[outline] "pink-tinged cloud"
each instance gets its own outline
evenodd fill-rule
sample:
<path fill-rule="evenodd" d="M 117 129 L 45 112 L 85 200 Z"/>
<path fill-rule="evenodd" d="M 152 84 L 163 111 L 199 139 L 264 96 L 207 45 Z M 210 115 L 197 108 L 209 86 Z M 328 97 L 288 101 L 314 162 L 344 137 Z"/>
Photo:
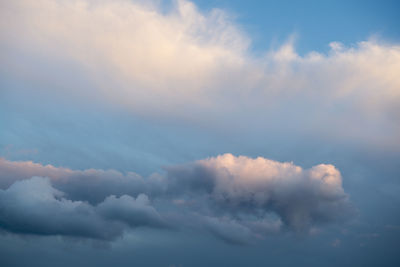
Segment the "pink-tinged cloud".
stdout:
<path fill-rule="evenodd" d="M 292 231 L 300 233 L 311 233 L 312 229 L 318 228 L 327 224 L 343 222 L 353 215 L 354 209 L 342 186 L 342 178 L 340 173 L 333 165 L 321 164 L 308 169 L 304 169 L 289 162 L 279 162 L 261 157 L 253 158 L 226 154 L 180 165 L 165 167 L 166 173 L 142 177 L 133 173 L 123 174 L 113 170 L 106 171 L 93 169 L 80 171 L 29 162 L 15 162 L 0 158 L 1 196 L 4 200 L 0 212 L 2 226 L 5 230 L 20 233 L 46 234 L 45 229 L 34 231 L 42 219 L 47 218 L 46 214 L 51 217 L 44 225 L 50 227 L 48 234 L 70 235 L 53 226 L 53 212 L 74 219 L 75 213 L 95 214 L 89 218 L 75 217 L 80 222 L 99 217 L 101 221 L 119 221 L 128 226 L 166 227 L 173 225 L 178 228 L 192 228 L 199 231 L 206 231 L 227 242 L 238 244 L 244 244 L 280 231 Z M 34 219 L 25 230 L 17 228 L 23 225 L 23 220 L 28 219 L 31 213 L 30 208 L 34 211 Z M 109 237 L 98 237 L 105 239 L 122 235 L 123 227 Z M 47 207 L 51 209 L 47 212 L 45 208 L 35 211 L 39 206 Z M 63 211 L 72 212 L 70 216 L 64 215 Z M 151 205 L 150 199 L 155 202 L 155 206 Z M 41 176 L 48 178 L 30 178 Z M 170 214 L 164 218 L 164 213 Z"/>
<path fill-rule="evenodd" d="M 350 47 L 333 41 L 330 51 L 324 54 L 313 51 L 304 55 L 298 55 L 292 40 L 275 50 L 266 51 L 263 55 L 255 57 L 249 48 L 251 40 L 234 22 L 227 12 L 217 9 L 202 13 L 191 1 L 178 0 L 170 12 L 164 13 L 157 1 L 100 1 L 76 0 L 65 2 L 50 0 L 26 1 L 2 1 L 0 12 L 2 19 L 0 23 L 1 44 L 9 49 L 2 52 L 3 64 L 7 65 L 7 76 L 20 77 L 21 71 L 28 83 L 37 84 L 36 89 L 21 89 L 20 95 L 24 95 L 24 90 L 34 90 L 43 98 L 54 96 L 69 96 L 87 105 L 91 103 L 109 106 L 144 116 L 178 119 L 198 123 L 205 123 L 210 127 L 226 127 L 232 130 L 240 120 L 241 125 L 258 125 L 260 131 L 275 128 L 323 138 L 355 141 L 388 149 L 400 149 L 398 138 L 400 134 L 400 75 L 400 46 L 372 39 L 358 43 Z M 64 62 L 73 65 L 89 84 L 71 86 L 69 77 L 63 77 L 62 70 L 69 71 Z M 60 69 L 60 74 L 50 78 L 46 69 L 36 68 L 44 63 Z M 20 59 L 20 49 L 41 62 L 27 62 Z"/>

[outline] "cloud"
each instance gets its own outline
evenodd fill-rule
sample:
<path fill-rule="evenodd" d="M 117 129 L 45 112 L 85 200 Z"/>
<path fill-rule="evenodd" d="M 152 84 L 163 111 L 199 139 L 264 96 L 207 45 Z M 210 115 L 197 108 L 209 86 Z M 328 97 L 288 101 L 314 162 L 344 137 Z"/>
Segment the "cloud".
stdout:
<path fill-rule="evenodd" d="M 238 121 L 247 129 L 290 131 L 324 138 L 355 141 L 388 149 L 399 149 L 399 129 L 400 78 L 397 74 L 400 67 L 400 46 L 372 39 L 349 46 L 335 42 L 330 43 L 331 50 L 325 54 L 312 51 L 304 55 L 298 55 L 291 40 L 275 50 L 266 51 L 263 56 L 254 56 L 251 51 L 251 40 L 240 28 L 228 13 L 217 8 L 204 13 L 192 3 L 184 0 L 176 1 L 170 10 L 165 11 L 157 1 L 102 1 L 76 0 L 65 2 L 51 0 L 23 1 L 3 1 L 0 13 L 3 19 L 0 25 L 3 64 L 2 75 L 20 80 L 22 75 L 29 85 L 18 89 L 20 96 L 33 90 L 35 97 L 54 99 L 61 96 L 71 97 L 70 104 L 78 101 L 116 107 L 144 116 L 153 116 L 205 124 L 209 127 L 219 127 L 234 129 Z M 76 78 L 78 72 L 87 83 L 71 84 L 71 76 Z M 54 75 L 48 75 L 55 66 L 59 71 Z M 71 65 L 77 72 L 70 72 Z M 21 57 L 21 51 L 29 56 Z"/>
<path fill-rule="evenodd" d="M 51 58 L 68 58 L 78 64 L 96 85 L 94 92 L 120 105 L 138 112 L 155 110 L 159 112 L 166 109 L 173 110 L 177 103 L 189 102 L 193 105 L 196 97 L 206 100 L 202 90 L 214 76 L 214 71 L 220 72 L 222 68 L 240 64 L 244 60 L 240 55 L 247 46 L 248 42 L 231 22 L 223 11 L 215 9 L 208 14 L 201 14 L 191 2 L 177 0 L 171 13 L 164 14 L 155 1 L 128 1 L 124 0 L 96 2 L 83 0 L 76 0 L 64 3 L 51 0 L 41 0 L 36 2 L 24 1 L 8 4 L 3 2 L 2 15 L 10 21 L 1 28 L 5 43 L 16 43 L 23 46 L 23 41 L 30 44 L 28 50 L 40 54 L 44 47 Z M 68 88 L 70 94 L 80 89 Z M 15 36 L 15 30 L 24 32 Z M 84 91 L 78 94 L 88 96 Z M 110 91 L 109 86 L 115 89 Z"/>
<path fill-rule="evenodd" d="M 340 172 L 332 165 L 321 164 L 307 170 L 288 162 L 279 162 L 260 157 L 254 159 L 244 156 L 235 157 L 231 153 L 180 165 L 165 167 L 166 174 L 155 174 L 145 178 L 133 173 L 124 175 L 116 171 L 90 170 L 77 171 L 29 162 L 14 162 L 4 159 L 0 160 L 1 201 L 0 212 L 0 226 L 7 231 L 24 234 L 77 236 L 110 240 L 122 235 L 125 230 L 141 226 L 156 228 L 169 228 L 173 225 L 179 228 L 207 232 L 226 242 L 234 244 L 246 244 L 283 231 L 292 231 L 306 234 L 316 227 L 345 221 L 352 215 L 353 209 L 348 196 L 343 190 Z M 155 203 L 150 205 L 149 196 Z"/>
<path fill-rule="evenodd" d="M 348 217 L 352 211 L 348 196 L 343 190 L 340 172 L 332 165 L 321 164 L 306 170 L 291 163 L 283 163 L 259 157 L 254 159 L 243 156 L 236 157 L 230 154 L 225 154 L 220 156 L 190 163 L 166 168 L 171 190 L 193 199 L 200 198 L 199 202 L 206 202 L 211 213 L 228 215 L 234 218 L 242 218 L 243 222 L 250 222 L 257 223 L 272 214 L 278 216 L 275 221 L 282 220 L 284 226 L 297 231 L 309 231 L 313 226 L 342 220 Z"/>
<path fill-rule="evenodd" d="M 219 218 L 205 216 L 201 217 L 203 225 L 206 229 L 208 231 L 218 238 L 228 243 L 240 245 L 248 244 L 247 243 L 254 238 L 253 234 L 250 229 L 239 223 L 234 220 L 225 217 Z"/>
<path fill-rule="evenodd" d="M 33 177 L 29 179 L 15 182 L 7 190 L 0 190 L 0 227 L 7 231 L 20 234 L 45 235 L 59 235 L 77 237 L 82 237 L 106 240 L 113 240 L 123 235 L 123 232 L 131 228 L 147 226 L 149 227 L 164 228 L 166 224 L 159 214 L 150 204 L 146 195 L 141 194 L 136 199 L 130 196 L 124 195 L 120 197 L 109 196 L 102 202 L 95 206 L 91 205 L 84 201 L 73 201 L 65 198 L 65 193 L 52 187 L 49 179 L 41 177 Z"/>
<path fill-rule="evenodd" d="M 162 228 L 167 226 L 166 222 L 150 204 L 149 198 L 144 194 L 139 194 L 136 199 L 133 198 L 127 195 L 123 195 L 119 198 L 112 195 L 106 198 L 104 202 L 100 203 L 97 207 L 97 211 L 105 218 L 112 220 L 117 220 L 125 223 L 132 227 L 143 226 L 156 227 Z"/>
<path fill-rule="evenodd" d="M 9 161 L 0 157 L 0 188 L 6 189 L 16 181 L 30 178 L 34 176 L 49 177 L 53 186 L 67 194 L 70 199 L 75 200 L 83 200 L 95 204 L 101 202 L 110 195 L 120 196 L 126 194 L 135 196 L 144 192 L 148 194 L 155 194 L 164 190 L 164 186 L 161 176 L 156 174 L 145 178 L 133 172 L 128 172 L 124 174 L 115 170 L 88 169 L 83 171 L 60 167 L 55 167 L 51 165 L 44 165 L 27 161 Z"/>

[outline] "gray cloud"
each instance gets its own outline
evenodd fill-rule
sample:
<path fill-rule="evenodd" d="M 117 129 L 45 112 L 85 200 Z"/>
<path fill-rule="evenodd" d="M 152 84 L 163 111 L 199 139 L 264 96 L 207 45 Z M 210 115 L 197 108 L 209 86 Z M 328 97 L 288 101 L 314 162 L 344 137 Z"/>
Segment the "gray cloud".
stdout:
<path fill-rule="evenodd" d="M 226 154 L 218 157 L 166 168 L 169 182 L 173 185 L 169 187 L 176 193 L 187 195 L 192 199 L 200 198 L 202 202 L 207 203 L 208 212 L 215 214 L 225 214 L 254 226 L 259 225 L 259 221 L 273 215 L 277 216 L 276 221 L 282 220 L 284 226 L 295 231 L 308 231 L 314 226 L 343 220 L 352 213 L 352 208 L 347 195 L 343 190 L 340 172 L 332 165 L 321 164 L 306 170 L 291 163 L 282 163 L 259 157 L 255 159 L 242 156 L 236 157 L 230 154 Z"/>
<path fill-rule="evenodd" d="M 106 198 L 104 202 L 100 203 L 96 208 L 98 213 L 104 218 L 111 220 L 116 220 L 127 224 L 132 227 L 143 226 L 159 227 L 162 228 L 166 226 L 166 222 L 164 220 L 156 210 L 155 208 L 150 205 L 149 199 L 146 194 L 141 194 L 135 199 L 127 195 L 124 195 L 119 198 L 112 195 Z"/>
<path fill-rule="evenodd" d="M 226 242 L 239 245 L 243 245 L 249 243 L 253 238 L 254 240 L 254 235 L 250 229 L 233 219 L 225 217 L 220 218 L 216 217 L 212 217 L 204 216 L 201 220 L 204 228 L 211 233 L 216 237 Z"/>
<path fill-rule="evenodd" d="M 0 158 L 0 189 L 6 189 L 14 182 L 19 180 L 28 179 L 34 176 L 49 177 L 53 186 L 67 194 L 69 199 L 76 200 L 84 200 L 94 204 L 101 202 L 110 195 L 120 196 L 125 194 L 134 196 L 145 192 L 149 194 L 163 191 L 163 184 L 161 176 L 156 174 L 145 178 L 135 173 L 131 172 L 124 174 L 115 170 L 109 170 L 89 169 L 81 171 L 67 168 L 57 167 L 50 165 L 44 165 L 27 161 L 19 162 L 15 162 Z"/>
<path fill-rule="evenodd" d="M 0 160 L 1 201 L 0 226 L 7 231 L 30 234 L 77 236 L 110 240 L 122 235 L 126 229 L 141 226 L 164 228 L 174 224 L 183 229 L 190 228 L 207 232 L 224 241 L 235 244 L 245 244 L 283 230 L 307 233 L 317 227 L 347 219 L 353 211 L 348 195 L 343 191 L 341 173 L 332 165 L 320 164 L 307 170 L 288 162 L 283 163 L 259 157 L 255 159 L 242 156 L 236 157 L 230 154 L 225 154 L 220 156 L 165 168 L 166 174 L 154 174 L 146 178 L 134 173 L 123 174 L 113 170 L 106 171 L 93 169 L 80 171 L 29 162 L 14 162 L 4 159 Z M 150 205 L 149 196 L 154 200 L 155 206 Z M 41 175 L 49 178 L 33 177 Z"/>
<path fill-rule="evenodd" d="M 52 187 L 49 179 L 41 177 L 33 177 L 26 180 L 18 181 L 13 184 L 6 190 L 0 190 L 0 227 L 7 231 L 22 234 L 45 235 L 58 235 L 99 239 L 106 240 L 112 240 L 118 237 L 122 236 L 123 232 L 129 228 L 145 226 L 165 228 L 166 224 L 158 213 L 150 204 L 146 195 L 139 195 L 136 199 L 130 196 L 124 195 L 119 198 L 114 196 L 109 196 L 102 202 L 96 206 L 91 205 L 83 201 L 73 201 L 66 198 L 64 193 Z"/>

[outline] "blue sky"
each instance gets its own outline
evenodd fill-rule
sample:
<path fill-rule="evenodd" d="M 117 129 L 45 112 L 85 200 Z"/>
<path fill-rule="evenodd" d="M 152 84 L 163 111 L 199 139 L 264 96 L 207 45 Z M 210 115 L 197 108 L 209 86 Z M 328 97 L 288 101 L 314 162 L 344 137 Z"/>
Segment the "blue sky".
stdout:
<path fill-rule="evenodd" d="M 297 49 L 301 53 L 306 53 L 311 50 L 328 51 L 328 43 L 335 41 L 351 44 L 365 40 L 373 36 L 380 37 L 389 42 L 398 42 L 400 37 L 398 29 L 399 23 L 397 16 L 399 5 L 398 1 L 326 1 L 314 1 L 310 0 L 304 1 L 237 1 L 212 0 L 196 2 L 200 7 L 206 10 L 217 7 L 228 10 L 234 15 L 239 23 L 253 38 L 254 51 L 262 51 L 282 42 L 292 34 L 298 35 Z"/>
<path fill-rule="evenodd" d="M 398 209 L 400 202 L 400 78 L 400 39 L 397 1 L 162 1 L 21 0 L 0 3 L 0 258 L 4 266 L 25 266 L 29 263 L 40 266 L 132 266 L 293 266 L 395 266 L 399 265 L 400 220 Z"/>

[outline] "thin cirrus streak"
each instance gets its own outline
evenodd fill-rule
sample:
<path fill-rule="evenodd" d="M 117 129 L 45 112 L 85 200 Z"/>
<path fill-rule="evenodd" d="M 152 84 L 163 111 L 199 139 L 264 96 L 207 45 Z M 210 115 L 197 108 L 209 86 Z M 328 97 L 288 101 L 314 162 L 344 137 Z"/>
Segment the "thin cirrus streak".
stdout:
<path fill-rule="evenodd" d="M 9 182 L 1 186 L 0 226 L 6 231 L 23 234 L 81 236 L 79 237 L 112 240 L 123 235 L 124 231 L 138 227 L 169 229 L 190 227 L 200 231 L 206 231 L 227 242 L 238 244 L 244 244 L 284 230 L 306 233 L 312 229 L 326 224 L 343 222 L 351 217 L 354 212 L 348 196 L 343 190 L 340 172 L 332 165 L 321 164 L 305 170 L 300 167 L 288 162 L 283 163 L 260 157 L 255 159 L 243 156 L 236 157 L 231 154 L 225 154 L 219 156 L 180 165 L 165 167 L 166 174 L 154 174 L 147 178 L 131 173 L 125 174 L 115 171 L 92 170 L 78 171 L 29 162 L 16 162 L 0 159 L 0 180 Z M 105 227 L 109 231 L 101 231 Z"/>

